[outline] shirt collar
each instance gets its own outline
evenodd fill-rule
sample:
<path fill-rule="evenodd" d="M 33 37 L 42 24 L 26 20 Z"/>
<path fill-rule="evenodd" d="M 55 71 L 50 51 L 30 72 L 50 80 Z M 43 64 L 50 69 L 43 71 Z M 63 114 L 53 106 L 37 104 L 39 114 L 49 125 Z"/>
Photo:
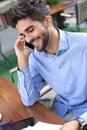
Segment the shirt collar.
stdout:
<path fill-rule="evenodd" d="M 59 42 L 59 46 L 58 50 L 57 55 L 61 55 L 59 54 L 62 53 L 66 51 L 66 49 L 67 51 L 69 47 L 68 42 L 68 36 L 66 32 L 61 30 L 57 28 L 58 32 L 59 30 L 60 37 Z"/>
<path fill-rule="evenodd" d="M 61 54 L 67 50 L 68 50 L 69 46 L 68 43 L 68 39 L 67 41 L 68 37 L 68 36 L 66 32 L 59 29 L 60 28 L 55 28 L 59 31 L 60 37 L 59 42 L 59 46 L 58 50 L 56 54 L 57 56 Z M 52 55 L 45 51 L 39 52 L 37 51 L 36 49 L 37 53 L 40 53 L 41 54 L 42 52 L 42 54 L 47 56 L 51 55 L 52 57 Z M 54 55 L 53 54 L 53 56 L 54 56 Z"/>

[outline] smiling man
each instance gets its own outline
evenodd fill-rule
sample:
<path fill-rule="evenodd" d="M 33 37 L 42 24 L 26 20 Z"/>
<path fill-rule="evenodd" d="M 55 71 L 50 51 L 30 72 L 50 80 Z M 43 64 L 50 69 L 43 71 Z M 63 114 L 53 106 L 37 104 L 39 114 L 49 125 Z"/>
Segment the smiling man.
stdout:
<path fill-rule="evenodd" d="M 19 93 L 21 97 L 22 102 L 27 106 L 31 106 L 39 100 L 40 96 L 40 91 L 44 86 L 45 82 L 46 82 L 56 91 L 57 95 L 55 100 L 53 104 L 53 108 L 54 110 L 60 117 L 69 122 L 65 123 L 61 128 L 61 130 L 79 130 L 81 126 L 82 128 L 83 123 L 87 122 L 87 34 L 85 33 L 77 33 L 65 32 L 54 26 L 52 18 L 48 8 L 46 4 L 45 3 L 38 0 L 21 0 L 21 2 L 17 5 L 15 5 L 8 11 L 7 16 L 10 21 L 11 26 L 16 27 L 20 34 L 16 41 L 14 46 L 18 61 L 18 87 Z M 24 47 L 25 45 L 25 41 L 34 46 L 34 51 L 32 52 Z"/>

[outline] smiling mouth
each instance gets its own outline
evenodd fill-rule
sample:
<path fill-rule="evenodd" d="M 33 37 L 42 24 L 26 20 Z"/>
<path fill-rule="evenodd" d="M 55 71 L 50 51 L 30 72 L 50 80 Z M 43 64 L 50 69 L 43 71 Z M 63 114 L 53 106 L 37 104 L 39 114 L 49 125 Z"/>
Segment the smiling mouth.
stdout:
<path fill-rule="evenodd" d="M 32 44 L 39 39 L 41 38 L 39 37 L 33 39 L 29 42 L 32 43 Z"/>

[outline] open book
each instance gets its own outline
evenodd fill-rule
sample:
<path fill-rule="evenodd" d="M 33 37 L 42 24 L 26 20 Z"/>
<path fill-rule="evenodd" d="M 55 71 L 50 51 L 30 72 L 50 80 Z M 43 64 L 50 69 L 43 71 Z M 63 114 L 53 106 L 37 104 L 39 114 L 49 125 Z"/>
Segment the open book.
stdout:
<path fill-rule="evenodd" d="M 39 121 L 38 123 L 37 123 L 33 126 L 28 126 L 28 127 L 21 130 L 59 130 L 59 129 L 62 125 L 57 124 L 59 125 L 55 124 L 51 124 Z"/>

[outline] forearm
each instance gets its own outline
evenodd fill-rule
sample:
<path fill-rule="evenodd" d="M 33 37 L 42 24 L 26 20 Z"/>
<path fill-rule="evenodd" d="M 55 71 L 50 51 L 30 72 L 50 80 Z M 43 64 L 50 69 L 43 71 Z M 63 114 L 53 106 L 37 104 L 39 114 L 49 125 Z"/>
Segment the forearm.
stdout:
<path fill-rule="evenodd" d="M 27 67 L 24 71 L 25 72 L 22 72 L 18 71 L 18 79 L 19 77 L 18 84 L 18 88 L 21 99 L 24 105 L 29 106 L 33 105 L 38 99 L 39 97 L 39 91 L 38 93 L 33 82 L 32 81 L 29 70 Z"/>
<path fill-rule="evenodd" d="M 28 66 L 28 59 L 31 53 L 31 51 L 29 51 L 29 50 L 24 48 L 24 37 L 23 36 L 19 36 L 16 41 L 14 46 L 16 55 L 17 56 L 18 64 L 19 69 L 22 70 Z"/>
<path fill-rule="evenodd" d="M 78 118 L 75 119 L 72 121 L 66 123 L 62 126 L 60 130 L 80 130 L 80 129 L 82 126 L 78 120 L 76 119 Z M 80 116 L 81 120 L 82 118 L 84 122 L 87 122 L 87 112 L 84 113 Z"/>
<path fill-rule="evenodd" d="M 28 68 L 28 60 L 22 57 L 20 58 L 18 58 L 18 66 L 19 70 L 22 70 L 26 68 L 27 66 Z"/>
<path fill-rule="evenodd" d="M 80 130 L 80 125 L 78 121 L 74 120 L 73 121 L 67 122 L 59 129 L 61 130 Z"/>
<path fill-rule="evenodd" d="M 18 83 L 18 87 L 19 93 L 21 97 L 21 99 L 24 105 L 25 104 L 27 106 L 31 106 L 32 105 L 38 100 L 40 96 L 40 92 L 42 88 L 43 88 L 45 83 L 43 79 L 39 73 L 33 70 L 35 69 L 33 68 L 32 76 L 31 77 L 30 68 L 28 67 L 22 71 L 18 71 L 18 80 L 19 78 Z"/>

